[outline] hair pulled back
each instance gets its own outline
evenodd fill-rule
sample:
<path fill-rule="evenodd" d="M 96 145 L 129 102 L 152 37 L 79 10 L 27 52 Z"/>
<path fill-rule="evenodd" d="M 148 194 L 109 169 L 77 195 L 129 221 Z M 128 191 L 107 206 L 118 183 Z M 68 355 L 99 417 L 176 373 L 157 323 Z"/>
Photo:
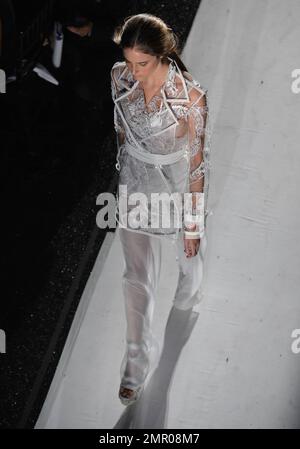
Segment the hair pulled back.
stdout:
<path fill-rule="evenodd" d="M 186 67 L 180 58 L 179 53 L 179 41 L 177 36 L 169 26 L 160 18 L 154 15 L 147 13 L 142 13 L 140 14 L 132 15 L 125 18 L 122 24 L 118 25 L 115 29 L 113 36 L 113 40 L 121 49 L 128 48 L 132 49 L 135 48 L 144 53 L 162 58 L 163 62 L 167 62 L 167 56 L 175 60 L 181 71 L 188 71 Z"/>

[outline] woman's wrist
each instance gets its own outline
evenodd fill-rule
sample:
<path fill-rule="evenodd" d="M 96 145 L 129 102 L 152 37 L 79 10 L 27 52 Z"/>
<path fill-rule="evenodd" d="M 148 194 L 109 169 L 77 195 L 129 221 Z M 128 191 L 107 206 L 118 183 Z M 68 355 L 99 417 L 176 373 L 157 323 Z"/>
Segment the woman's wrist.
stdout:
<path fill-rule="evenodd" d="M 184 212 L 183 227 L 186 232 L 196 232 L 201 235 L 203 233 L 204 223 L 204 192 L 191 192 L 185 199 Z M 192 233 L 188 235 L 193 235 Z"/>
<path fill-rule="evenodd" d="M 184 223 L 183 230 L 184 234 L 186 238 L 202 238 L 204 234 L 204 223 L 202 219 L 200 222 L 191 222 L 189 221 Z"/>
<path fill-rule="evenodd" d="M 200 237 L 200 233 L 197 231 L 184 231 L 184 237 L 188 239 L 199 239 Z"/>
<path fill-rule="evenodd" d="M 184 233 L 186 237 L 191 238 L 200 238 L 203 236 L 204 232 L 204 218 L 203 216 L 195 215 L 186 215 L 185 218 L 183 228 Z"/>

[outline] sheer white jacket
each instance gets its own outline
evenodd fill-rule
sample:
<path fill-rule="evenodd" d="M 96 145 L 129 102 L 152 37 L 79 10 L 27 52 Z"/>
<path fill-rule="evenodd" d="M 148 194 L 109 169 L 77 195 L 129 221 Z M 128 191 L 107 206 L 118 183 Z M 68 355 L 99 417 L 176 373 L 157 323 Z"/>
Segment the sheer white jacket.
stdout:
<path fill-rule="evenodd" d="M 169 65 L 166 79 L 159 92 L 146 104 L 144 91 L 139 81 L 135 80 L 125 62 L 116 62 L 111 69 L 111 88 L 114 105 L 114 126 L 117 136 L 118 153 L 116 167 L 119 173 L 118 204 L 117 208 L 119 225 L 130 230 L 158 236 L 168 236 L 174 239 L 178 238 L 179 231 L 188 221 L 191 216 L 184 212 L 192 212 L 184 207 L 192 204 L 185 201 L 184 193 L 193 193 L 189 197 L 195 207 L 196 196 L 200 202 L 197 206 L 197 227 L 200 237 L 204 235 L 206 224 L 206 218 L 209 212 L 207 206 L 210 163 L 210 145 L 209 112 L 207 90 L 187 72 L 182 72 L 174 59 L 168 57 Z M 141 200 L 140 194 L 147 199 L 147 203 Z M 203 193 L 197 196 L 194 192 Z M 174 201 L 170 201 L 171 194 Z"/>

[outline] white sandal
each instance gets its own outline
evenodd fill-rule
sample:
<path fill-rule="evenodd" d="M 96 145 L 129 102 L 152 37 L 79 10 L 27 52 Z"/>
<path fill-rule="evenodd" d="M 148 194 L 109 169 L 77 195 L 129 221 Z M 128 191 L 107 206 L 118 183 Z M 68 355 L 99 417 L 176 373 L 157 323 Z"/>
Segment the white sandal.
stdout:
<path fill-rule="evenodd" d="M 144 380 L 144 383 L 135 389 L 122 385 L 121 381 L 119 392 L 119 398 L 123 405 L 129 405 L 137 401 L 140 397 L 144 389 L 147 379 L 151 376 L 153 372 L 156 368 L 158 364 L 159 359 L 158 354 L 159 356 L 159 345 L 157 341 L 152 337 L 152 351 L 149 350 L 150 354 L 148 365 L 148 371 Z M 130 397 L 122 396 L 121 391 L 122 387 L 133 392 Z M 127 355 L 123 360 L 122 365 L 126 361 L 126 357 L 131 358 Z M 137 345 L 131 344 L 130 346 L 135 348 Z"/>
<path fill-rule="evenodd" d="M 130 389 L 126 387 L 121 384 L 120 386 L 119 393 L 119 398 L 122 404 L 126 406 L 131 404 L 137 401 L 140 397 L 142 393 L 144 388 L 144 384 L 140 386 L 136 389 Z M 132 395 L 130 397 L 122 396 L 121 391 L 122 388 L 128 390 L 133 391 Z"/>

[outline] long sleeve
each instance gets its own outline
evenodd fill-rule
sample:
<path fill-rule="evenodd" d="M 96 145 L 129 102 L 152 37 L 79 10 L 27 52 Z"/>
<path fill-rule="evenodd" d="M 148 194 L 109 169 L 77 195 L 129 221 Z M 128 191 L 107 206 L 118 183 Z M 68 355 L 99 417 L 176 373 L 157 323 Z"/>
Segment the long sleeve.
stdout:
<path fill-rule="evenodd" d="M 206 126 L 208 111 L 207 98 L 204 90 L 193 89 L 193 94 L 191 95 L 192 103 L 188 110 L 189 148 L 189 159 L 190 163 L 189 182 L 190 201 L 188 211 L 189 213 L 185 214 L 184 224 L 185 226 L 185 236 L 191 238 L 201 238 L 204 234 L 205 227 L 204 212 L 205 208 L 204 201 L 204 188 L 206 172 L 207 168 L 205 162 L 204 152 L 206 136 Z"/>
<path fill-rule="evenodd" d="M 115 104 L 114 105 L 114 127 L 116 134 L 117 146 L 117 150 L 118 150 L 116 159 L 117 159 L 116 167 L 119 172 L 120 168 L 119 158 L 122 148 L 123 145 L 125 141 L 125 132 L 123 124 L 119 113 Z M 114 66 L 111 71 L 111 90 L 113 102 L 117 97 L 118 85 L 116 80 L 116 76 Z"/>

